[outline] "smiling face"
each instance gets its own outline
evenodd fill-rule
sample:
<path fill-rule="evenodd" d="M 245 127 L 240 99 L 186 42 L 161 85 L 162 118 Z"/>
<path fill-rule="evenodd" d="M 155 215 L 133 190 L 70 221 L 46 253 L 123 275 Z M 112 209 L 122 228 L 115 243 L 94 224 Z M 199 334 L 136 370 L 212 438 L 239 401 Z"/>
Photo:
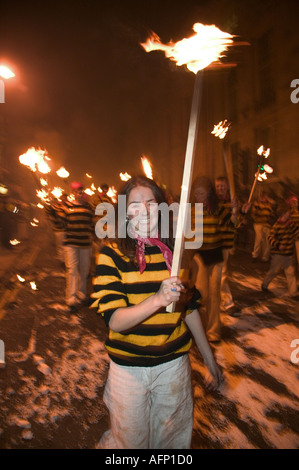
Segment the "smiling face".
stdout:
<path fill-rule="evenodd" d="M 141 186 L 135 186 L 129 194 L 127 202 L 127 214 L 131 228 L 141 237 L 156 237 L 158 230 L 158 204 L 152 191 L 149 187 Z"/>
<path fill-rule="evenodd" d="M 221 180 L 215 182 L 215 186 L 217 197 L 221 200 L 225 200 L 227 196 L 228 188 L 227 184 L 225 181 Z"/>

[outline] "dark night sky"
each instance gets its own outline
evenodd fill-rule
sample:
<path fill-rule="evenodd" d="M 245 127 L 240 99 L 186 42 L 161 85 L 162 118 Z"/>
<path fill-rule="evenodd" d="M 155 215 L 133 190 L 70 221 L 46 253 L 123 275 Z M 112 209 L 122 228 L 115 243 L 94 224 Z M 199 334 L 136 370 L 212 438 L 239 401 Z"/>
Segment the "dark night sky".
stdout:
<path fill-rule="evenodd" d="M 167 165 L 167 145 L 163 144 L 161 135 L 167 133 L 167 113 L 178 113 L 176 99 L 180 92 L 171 81 L 174 66 L 160 53 L 146 53 L 138 43 L 145 41 L 151 31 L 155 31 L 161 38 L 163 42 L 176 41 L 192 34 L 192 26 L 194 22 L 214 23 L 223 29 L 230 20 L 227 12 L 221 25 L 214 13 L 204 14 L 205 8 L 210 2 L 206 0 L 160 1 L 95 0 L 75 1 L 28 1 L 1 0 L 0 60 L 11 65 L 17 76 L 7 84 L 5 109 L 7 141 L 5 151 L 5 157 L 12 160 L 32 146 L 46 148 L 58 168 L 63 163 L 75 179 L 87 172 L 94 174 L 97 185 L 106 180 L 109 184 L 119 185 L 119 171 L 141 172 L 140 159 L 141 154 L 149 156 L 155 167 Z M 187 72 L 180 73 L 181 85 L 192 93 L 194 75 Z M 187 133 L 188 116 L 182 125 Z"/>

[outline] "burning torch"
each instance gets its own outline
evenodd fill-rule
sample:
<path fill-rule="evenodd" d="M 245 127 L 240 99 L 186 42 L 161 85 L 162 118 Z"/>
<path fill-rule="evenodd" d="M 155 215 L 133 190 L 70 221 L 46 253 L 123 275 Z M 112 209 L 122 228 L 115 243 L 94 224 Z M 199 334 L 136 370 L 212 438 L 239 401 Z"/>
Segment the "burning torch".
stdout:
<path fill-rule="evenodd" d="M 179 66 L 186 65 L 188 69 L 196 75 L 193 94 L 185 159 L 179 209 L 176 235 L 174 249 L 171 276 L 178 276 L 180 271 L 181 260 L 183 252 L 184 234 L 187 218 L 186 205 L 189 199 L 198 127 L 199 110 L 200 106 L 202 90 L 202 70 L 211 66 L 221 66 L 220 58 L 223 57 L 223 54 L 233 42 L 233 35 L 223 32 L 214 25 L 204 25 L 196 22 L 193 26 L 195 34 L 176 43 L 162 44 L 158 36 L 154 33 L 146 42 L 140 45 L 148 52 L 155 50 L 162 50 L 169 59 L 175 61 Z M 166 308 L 170 312 L 174 310 L 174 305 L 172 304 Z"/>
<path fill-rule="evenodd" d="M 265 161 L 269 156 L 270 154 L 270 147 L 266 150 L 263 145 L 257 149 L 257 153 L 259 157 L 258 160 L 258 167 L 251 190 L 248 201 L 248 203 L 250 203 L 252 198 L 257 181 L 261 182 L 267 179 L 267 174 L 273 173 L 273 168 L 268 165 Z"/>
<path fill-rule="evenodd" d="M 215 135 L 215 137 L 217 137 L 222 140 L 223 156 L 227 175 L 229 183 L 230 193 L 231 200 L 233 200 L 235 196 L 234 180 L 233 175 L 233 171 L 231 159 L 229 153 L 229 157 L 228 159 L 227 150 L 227 145 L 225 145 L 225 143 L 224 139 L 226 136 L 227 132 L 231 125 L 231 123 L 226 120 L 222 121 L 221 121 L 216 125 L 214 125 L 214 129 L 211 133 Z"/>

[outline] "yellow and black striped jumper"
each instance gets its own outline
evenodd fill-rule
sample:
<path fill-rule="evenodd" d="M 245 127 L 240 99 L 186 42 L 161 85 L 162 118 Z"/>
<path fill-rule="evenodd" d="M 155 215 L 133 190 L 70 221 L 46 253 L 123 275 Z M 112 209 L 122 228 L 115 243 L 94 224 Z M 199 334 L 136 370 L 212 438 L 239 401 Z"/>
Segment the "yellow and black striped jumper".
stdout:
<path fill-rule="evenodd" d="M 87 248 L 91 246 L 93 231 L 94 233 L 93 216 L 93 212 L 91 206 L 87 203 L 77 204 L 79 203 L 68 203 L 62 206 L 58 213 L 59 216 L 65 225 L 65 237 L 64 246 L 73 246 L 81 248 Z"/>
<path fill-rule="evenodd" d="M 295 241 L 299 233 L 299 225 L 290 219 L 284 221 L 280 217 L 271 229 L 268 239 L 271 246 L 271 262 L 270 267 L 262 283 L 262 290 L 266 290 L 269 284 L 279 272 L 280 270 L 284 270 L 287 281 L 289 294 L 293 296 L 298 294 L 295 271 L 294 253 L 295 251 Z"/>
<path fill-rule="evenodd" d="M 169 277 L 169 273 L 160 249 L 156 246 L 145 246 L 146 269 L 140 274 L 138 267 L 119 251 L 118 247 L 113 242 L 109 242 L 97 256 L 96 276 L 93 281 L 94 291 L 91 295 L 93 302 L 91 306 L 97 309 L 97 313 L 103 316 L 107 327 L 111 317 L 116 309 L 137 305 L 158 291 L 163 280 Z M 163 308 L 139 324 L 126 331 L 116 332 L 110 329 L 105 345 L 111 360 L 120 365 L 127 366 L 150 367 L 170 361 L 186 354 L 190 350 L 192 340 L 187 327 L 183 319 L 184 315 L 190 313 L 197 307 L 196 301 L 193 305 L 189 304 L 189 309 L 169 313 Z"/>

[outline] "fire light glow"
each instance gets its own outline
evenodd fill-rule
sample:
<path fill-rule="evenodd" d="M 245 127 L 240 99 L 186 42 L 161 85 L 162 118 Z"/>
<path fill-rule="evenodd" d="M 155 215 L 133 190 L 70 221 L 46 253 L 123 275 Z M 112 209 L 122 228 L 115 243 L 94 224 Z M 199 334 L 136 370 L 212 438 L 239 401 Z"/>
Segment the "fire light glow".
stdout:
<path fill-rule="evenodd" d="M 151 164 L 147 157 L 143 156 L 142 155 L 141 160 L 143 168 L 143 170 L 148 179 L 153 179 L 152 168 Z"/>
<path fill-rule="evenodd" d="M 59 177 L 64 178 L 68 178 L 70 174 L 64 167 L 60 167 L 60 169 L 56 171 L 56 173 Z"/>
<path fill-rule="evenodd" d="M 230 123 L 226 120 L 222 121 L 221 121 L 216 125 L 214 125 L 214 128 L 212 132 L 210 132 L 221 139 L 222 139 L 225 137 L 230 126 Z"/>
<path fill-rule="evenodd" d="M 153 32 L 151 36 L 145 43 L 140 43 L 147 53 L 154 50 L 160 50 L 164 51 L 166 57 L 176 62 L 178 66 L 186 65 L 189 70 L 196 74 L 198 71 L 208 67 L 212 62 L 219 63 L 224 53 L 233 42 L 232 35 L 222 31 L 214 25 L 204 25 L 200 23 L 194 23 L 193 28 L 195 34 L 189 38 L 185 38 L 175 43 L 171 42 L 167 44 L 161 43 L 160 38 Z"/>
<path fill-rule="evenodd" d="M 130 179 L 131 179 L 131 174 L 130 176 L 127 172 L 125 173 L 120 173 L 120 175 L 119 175 L 121 180 L 126 182 L 127 181 Z"/>
<path fill-rule="evenodd" d="M 51 169 L 48 164 L 45 160 L 51 160 L 47 155 L 47 150 L 37 149 L 31 147 L 23 154 L 19 156 L 20 163 L 30 168 L 34 173 L 37 169 L 41 173 L 45 174 L 50 173 Z"/>

